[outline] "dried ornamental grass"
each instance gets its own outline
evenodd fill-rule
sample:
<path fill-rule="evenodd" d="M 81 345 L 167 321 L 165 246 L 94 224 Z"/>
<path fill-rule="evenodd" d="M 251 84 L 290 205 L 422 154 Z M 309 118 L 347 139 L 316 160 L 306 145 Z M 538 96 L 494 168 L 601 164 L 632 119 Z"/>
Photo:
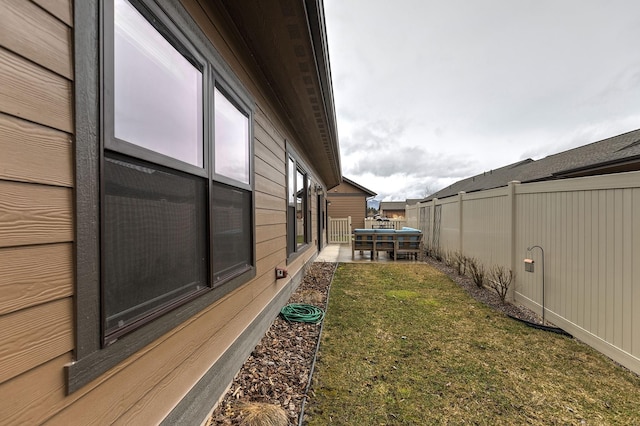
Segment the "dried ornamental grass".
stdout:
<path fill-rule="evenodd" d="M 241 426 L 288 426 L 289 423 L 287 414 L 283 408 L 277 405 L 265 403 L 245 403 L 240 406 Z"/>

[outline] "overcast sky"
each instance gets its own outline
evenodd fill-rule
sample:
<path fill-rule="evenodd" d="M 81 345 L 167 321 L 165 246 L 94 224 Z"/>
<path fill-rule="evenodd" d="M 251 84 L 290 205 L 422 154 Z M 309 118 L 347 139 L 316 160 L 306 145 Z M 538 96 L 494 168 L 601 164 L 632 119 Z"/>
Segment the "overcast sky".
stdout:
<path fill-rule="evenodd" d="M 528 158 L 534 159 L 640 128 L 640 0 L 324 0 L 333 85 L 344 176 L 379 194 L 376 199 L 398 200 L 423 197 L 461 179 Z"/>

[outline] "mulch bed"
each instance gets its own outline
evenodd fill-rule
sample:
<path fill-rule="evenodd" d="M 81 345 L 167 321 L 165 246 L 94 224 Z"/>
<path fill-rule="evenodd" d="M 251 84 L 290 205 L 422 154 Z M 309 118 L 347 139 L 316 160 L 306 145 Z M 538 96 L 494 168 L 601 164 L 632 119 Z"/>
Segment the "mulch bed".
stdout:
<path fill-rule="evenodd" d="M 283 408 L 286 412 L 290 424 L 297 425 L 308 382 L 320 332 L 321 324 L 290 323 L 278 316 L 236 376 L 228 392 L 212 414 L 209 424 L 224 425 L 242 425 L 245 404 L 251 402 L 274 404 Z M 299 287 L 287 303 L 303 303 L 325 308 L 330 284 L 336 265 L 335 263 L 315 262 L 309 268 Z"/>
<path fill-rule="evenodd" d="M 246 414 L 245 408 L 248 403 L 267 403 L 284 408 L 290 425 L 297 425 L 308 384 L 321 326 L 320 324 L 290 323 L 278 316 L 234 379 L 227 393 L 213 412 L 208 424 L 213 425 L 241 425 Z M 525 307 L 502 302 L 496 293 L 485 288 L 478 288 L 470 277 L 458 275 L 454 269 L 428 257 L 425 262 L 447 275 L 477 300 L 494 309 L 517 318 L 531 322 L 540 322 L 539 316 Z M 311 265 L 297 290 L 287 303 L 306 303 L 325 308 L 330 284 L 336 267 L 336 263 L 316 262 Z"/>

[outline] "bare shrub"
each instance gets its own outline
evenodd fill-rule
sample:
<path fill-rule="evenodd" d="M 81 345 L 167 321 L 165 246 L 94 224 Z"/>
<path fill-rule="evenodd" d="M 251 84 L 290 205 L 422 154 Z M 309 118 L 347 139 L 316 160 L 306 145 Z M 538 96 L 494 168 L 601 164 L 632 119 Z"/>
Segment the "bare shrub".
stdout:
<path fill-rule="evenodd" d="M 474 282 L 478 288 L 484 287 L 484 284 L 486 272 L 484 267 L 477 259 L 473 258 L 467 258 L 467 265 L 471 276 Z"/>
<path fill-rule="evenodd" d="M 432 250 L 432 257 L 435 259 L 440 262 L 443 261 L 444 257 L 443 252 L 440 248 L 435 248 L 433 249 Z"/>
<path fill-rule="evenodd" d="M 444 257 L 444 253 L 442 249 L 438 247 L 433 247 L 431 248 L 427 248 L 426 251 L 427 256 L 428 256 L 438 261 L 443 261 Z"/>
<path fill-rule="evenodd" d="M 514 273 L 511 269 L 495 265 L 497 266 L 492 267 L 488 274 L 487 285 L 497 293 L 503 303 L 504 303 L 508 290 L 512 282 L 514 277 Z"/>
<path fill-rule="evenodd" d="M 454 267 L 456 266 L 455 257 L 453 254 L 448 251 L 444 251 L 442 255 L 443 257 L 443 261 L 447 267 Z"/>
<path fill-rule="evenodd" d="M 453 264 L 452 266 L 456 268 L 458 275 L 465 276 L 467 269 L 467 265 L 470 259 L 470 258 L 466 256 L 461 252 L 457 251 L 452 254 L 453 260 Z"/>

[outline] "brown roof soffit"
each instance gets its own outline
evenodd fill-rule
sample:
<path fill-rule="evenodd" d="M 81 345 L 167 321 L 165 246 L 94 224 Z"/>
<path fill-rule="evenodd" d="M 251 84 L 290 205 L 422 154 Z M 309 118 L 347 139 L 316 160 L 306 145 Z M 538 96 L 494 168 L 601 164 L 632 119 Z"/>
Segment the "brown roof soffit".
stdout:
<path fill-rule="evenodd" d="M 325 18 L 323 0 L 305 0 L 305 8 L 307 15 L 307 19 L 314 52 L 317 74 L 323 101 L 325 114 L 328 124 L 330 139 L 334 142 L 327 147 L 332 150 L 331 155 L 335 162 L 334 166 L 338 173 L 336 176 L 338 185 L 342 179 L 339 143 L 332 82 Z"/>
<path fill-rule="evenodd" d="M 217 0 L 222 5 L 255 62 L 258 71 L 265 80 L 268 95 L 283 114 L 282 118 L 286 120 L 300 149 L 327 187 L 338 185 L 341 181 L 341 165 L 326 32 L 322 0 L 249 0 L 245 1 L 229 0 Z"/>

